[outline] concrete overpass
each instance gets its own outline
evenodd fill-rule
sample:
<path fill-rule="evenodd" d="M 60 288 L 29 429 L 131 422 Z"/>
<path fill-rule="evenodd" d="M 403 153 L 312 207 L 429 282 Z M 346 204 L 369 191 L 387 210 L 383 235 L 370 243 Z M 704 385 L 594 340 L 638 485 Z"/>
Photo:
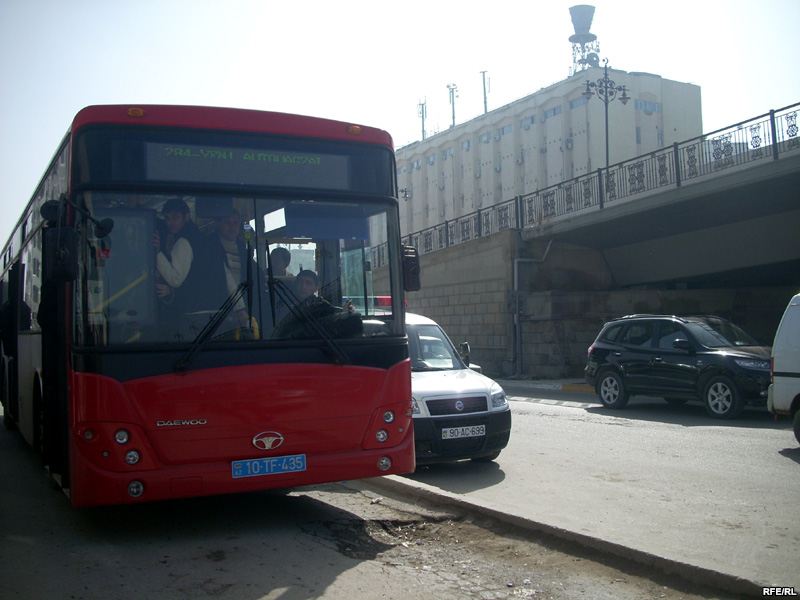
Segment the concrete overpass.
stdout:
<path fill-rule="evenodd" d="M 441 321 L 459 339 L 476 339 L 473 355 L 495 372 L 549 376 L 577 375 L 582 367 L 586 348 L 604 319 L 634 312 L 717 313 L 736 321 L 769 344 L 786 301 L 800 286 L 800 143 L 797 124 L 798 104 L 720 130 L 534 193 L 512 199 L 404 238 L 422 253 L 424 291 L 410 297 L 410 307 Z"/>

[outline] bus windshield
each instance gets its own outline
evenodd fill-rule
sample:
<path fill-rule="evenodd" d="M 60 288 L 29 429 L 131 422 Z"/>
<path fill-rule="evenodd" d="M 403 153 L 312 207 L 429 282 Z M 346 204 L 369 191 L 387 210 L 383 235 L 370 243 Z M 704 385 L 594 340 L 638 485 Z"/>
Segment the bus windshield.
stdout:
<path fill-rule="evenodd" d="M 86 213 L 81 224 L 80 282 L 75 288 L 75 343 L 84 347 L 140 344 L 191 343 L 216 319 L 209 342 L 250 342 L 275 340 L 346 339 L 403 333 L 401 323 L 393 318 L 398 306 L 385 244 L 398 224 L 389 202 L 332 200 L 311 195 L 301 198 L 218 195 L 177 195 L 86 190 L 78 198 Z M 90 220 L 113 219 L 114 227 L 108 236 L 98 237 Z M 388 299 L 377 308 L 375 298 Z"/>

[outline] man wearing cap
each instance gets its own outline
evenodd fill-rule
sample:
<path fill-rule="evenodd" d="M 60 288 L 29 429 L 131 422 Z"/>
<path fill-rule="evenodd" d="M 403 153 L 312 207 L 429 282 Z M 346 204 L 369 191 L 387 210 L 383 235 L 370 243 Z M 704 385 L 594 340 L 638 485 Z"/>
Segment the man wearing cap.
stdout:
<path fill-rule="evenodd" d="M 171 198 L 164 203 L 162 210 L 166 226 L 166 239 L 161 240 L 161 234 L 157 231 L 153 237 L 153 245 L 156 250 L 156 268 L 159 279 L 156 283 L 156 293 L 166 308 L 164 312 L 165 321 L 180 317 L 182 313 L 199 309 L 198 287 L 199 269 L 193 268 L 200 241 L 200 232 L 191 220 L 187 204 L 181 198 Z"/>

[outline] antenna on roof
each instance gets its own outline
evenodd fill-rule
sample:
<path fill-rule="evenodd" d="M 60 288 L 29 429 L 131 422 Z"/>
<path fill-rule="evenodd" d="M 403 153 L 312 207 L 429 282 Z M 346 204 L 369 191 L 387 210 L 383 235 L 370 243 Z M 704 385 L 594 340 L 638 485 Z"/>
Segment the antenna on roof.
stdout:
<path fill-rule="evenodd" d="M 421 118 L 422 140 L 426 139 L 425 121 L 427 116 L 427 112 L 426 99 L 419 103 L 418 104 L 418 114 Z"/>

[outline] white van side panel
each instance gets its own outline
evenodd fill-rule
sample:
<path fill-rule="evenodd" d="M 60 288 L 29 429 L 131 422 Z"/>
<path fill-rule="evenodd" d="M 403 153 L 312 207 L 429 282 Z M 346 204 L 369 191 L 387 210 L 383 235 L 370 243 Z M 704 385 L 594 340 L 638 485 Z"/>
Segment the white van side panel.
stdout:
<path fill-rule="evenodd" d="M 779 325 L 772 348 L 773 368 L 773 383 L 772 398 L 773 412 L 781 414 L 790 414 L 794 399 L 800 399 L 800 294 L 794 296 L 787 307 Z"/>

